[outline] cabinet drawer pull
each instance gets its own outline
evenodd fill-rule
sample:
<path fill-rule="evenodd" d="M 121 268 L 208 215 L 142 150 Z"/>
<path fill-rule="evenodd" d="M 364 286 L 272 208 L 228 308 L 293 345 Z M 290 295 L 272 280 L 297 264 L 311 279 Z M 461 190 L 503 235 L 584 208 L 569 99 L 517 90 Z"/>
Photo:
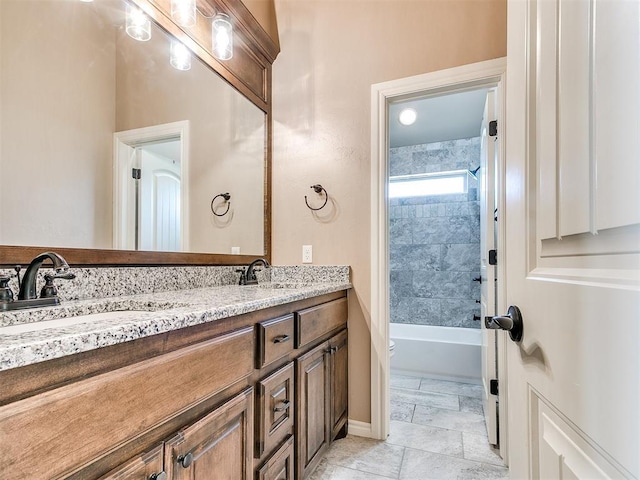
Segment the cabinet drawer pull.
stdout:
<path fill-rule="evenodd" d="M 188 468 L 193 462 L 193 454 L 190 452 L 185 455 L 182 455 L 177 458 L 177 462 L 184 468 Z"/>
<path fill-rule="evenodd" d="M 278 406 L 274 407 L 274 412 L 281 412 L 287 410 L 290 406 L 290 402 L 289 400 L 285 400 L 283 401 L 282 401 L 280 406 Z"/>
<path fill-rule="evenodd" d="M 290 340 L 290 336 L 286 334 L 282 335 L 281 335 L 274 338 L 273 341 L 274 344 L 283 343 L 289 340 Z"/>
<path fill-rule="evenodd" d="M 151 475 L 150 474 L 149 480 L 167 480 L 167 476 L 166 472 L 162 471 L 161 472 L 155 473 Z"/>

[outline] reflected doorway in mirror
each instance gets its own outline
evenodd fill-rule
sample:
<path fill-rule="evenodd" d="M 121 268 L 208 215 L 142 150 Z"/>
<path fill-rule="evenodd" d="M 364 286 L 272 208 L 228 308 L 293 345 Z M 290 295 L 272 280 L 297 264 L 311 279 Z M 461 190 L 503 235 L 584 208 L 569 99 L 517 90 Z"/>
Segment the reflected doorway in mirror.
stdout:
<path fill-rule="evenodd" d="M 119 249 L 154 251 L 188 251 L 189 246 L 188 223 L 188 183 L 180 180 L 188 178 L 189 154 L 189 121 L 182 121 L 114 133 L 114 246 Z"/>

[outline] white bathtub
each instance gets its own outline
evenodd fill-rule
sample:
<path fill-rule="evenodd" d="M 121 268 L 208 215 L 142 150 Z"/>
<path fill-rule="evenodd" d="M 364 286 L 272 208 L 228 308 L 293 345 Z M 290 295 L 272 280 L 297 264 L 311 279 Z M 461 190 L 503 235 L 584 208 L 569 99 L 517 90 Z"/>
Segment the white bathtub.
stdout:
<path fill-rule="evenodd" d="M 391 360 L 391 368 L 394 373 L 402 374 L 481 384 L 481 329 L 475 329 L 390 323 L 390 337 L 395 343 L 395 353 Z"/>

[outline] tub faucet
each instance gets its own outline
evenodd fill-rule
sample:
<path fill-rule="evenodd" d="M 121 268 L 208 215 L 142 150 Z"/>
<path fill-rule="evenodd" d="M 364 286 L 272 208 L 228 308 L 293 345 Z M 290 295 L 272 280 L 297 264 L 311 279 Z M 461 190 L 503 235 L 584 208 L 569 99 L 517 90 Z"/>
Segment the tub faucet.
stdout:
<path fill-rule="evenodd" d="M 18 296 L 18 300 L 29 300 L 37 298 L 36 291 L 36 284 L 37 274 L 44 261 L 48 259 L 52 260 L 55 276 L 47 275 L 47 283 L 51 283 L 54 278 L 72 279 L 76 276 L 69 272 L 69 265 L 62 256 L 54 252 L 44 252 L 33 259 L 27 268 L 21 283 Z"/>
<path fill-rule="evenodd" d="M 245 277 L 245 285 L 257 285 L 258 282 L 255 271 L 256 272 L 255 268 L 258 264 L 262 263 L 265 268 L 269 268 L 270 266 L 269 262 L 263 258 L 259 258 L 250 263 L 246 270 Z"/>

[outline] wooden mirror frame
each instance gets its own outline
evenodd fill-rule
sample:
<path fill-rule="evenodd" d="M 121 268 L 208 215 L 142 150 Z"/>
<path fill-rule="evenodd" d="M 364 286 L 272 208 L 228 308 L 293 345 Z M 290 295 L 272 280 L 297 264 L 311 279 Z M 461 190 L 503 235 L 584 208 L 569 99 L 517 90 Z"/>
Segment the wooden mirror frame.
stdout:
<path fill-rule="evenodd" d="M 266 138 L 265 144 L 264 207 L 264 255 L 239 255 L 208 253 L 163 252 L 54 247 L 50 246 L 14 246 L 0 245 L 0 266 L 26 265 L 41 252 L 53 250 L 62 255 L 70 265 L 83 266 L 140 266 L 169 265 L 243 265 L 263 256 L 271 262 L 271 187 L 272 125 L 271 96 L 271 67 L 279 52 L 279 46 L 275 43 L 240 0 L 197 0 L 198 9 L 203 15 L 198 14 L 196 26 L 188 29 L 179 26 L 172 21 L 170 13 L 170 0 L 128 0 L 140 7 L 163 29 L 184 43 L 208 66 L 265 113 Z M 234 57 L 222 63 L 213 56 L 211 48 L 211 20 L 205 18 L 221 12 L 229 15 L 234 26 Z"/>

